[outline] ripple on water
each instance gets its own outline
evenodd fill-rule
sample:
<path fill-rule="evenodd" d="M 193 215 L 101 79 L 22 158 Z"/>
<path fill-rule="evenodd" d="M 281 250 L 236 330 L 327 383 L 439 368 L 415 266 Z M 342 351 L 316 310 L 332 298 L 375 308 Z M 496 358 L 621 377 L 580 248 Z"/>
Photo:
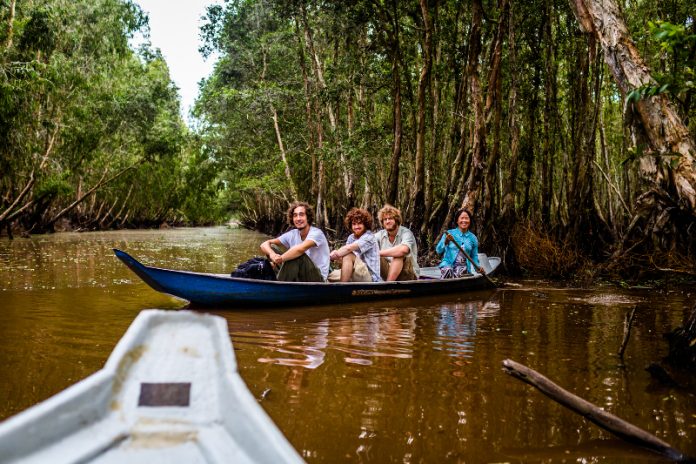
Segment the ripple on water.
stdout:
<path fill-rule="evenodd" d="M 412 316 L 407 313 L 381 312 L 348 318 L 328 318 L 316 323 L 278 323 L 274 330 L 265 329 L 253 332 L 243 331 L 236 331 L 232 334 L 236 346 L 244 350 L 244 345 L 251 345 L 265 349 L 264 355 L 258 358 L 258 362 L 303 367 L 314 369 L 323 364 L 329 351 L 340 354 L 345 363 L 360 365 L 372 365 L 375 358 L 408 359 L 412 357 L 413 343 Z"/>

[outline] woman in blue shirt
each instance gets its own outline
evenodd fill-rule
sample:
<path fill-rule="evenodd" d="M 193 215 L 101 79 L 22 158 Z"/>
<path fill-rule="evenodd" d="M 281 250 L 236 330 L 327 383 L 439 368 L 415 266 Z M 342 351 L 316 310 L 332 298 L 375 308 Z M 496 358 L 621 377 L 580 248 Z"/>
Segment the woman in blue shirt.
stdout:
<path fill-rule="evenodd" d="M 449 230 L 442 237 L 436 247 L 436 251 L 438 255 L 444 255 L 439 267 L 441 271 L 441 278 L 457 278 L 471 272 L 471 264 L 469 261 L 449 237 L 450 234 L 462 249 L 463 248 L 473 261 L 476 268 L 480 267 L 478 259 L 478 239 L 469 229 L 472 224 L 472 217 L 470 212 L 466 209 L 462 208 L 455 213 L 454 218 L 457 227 Z"/>

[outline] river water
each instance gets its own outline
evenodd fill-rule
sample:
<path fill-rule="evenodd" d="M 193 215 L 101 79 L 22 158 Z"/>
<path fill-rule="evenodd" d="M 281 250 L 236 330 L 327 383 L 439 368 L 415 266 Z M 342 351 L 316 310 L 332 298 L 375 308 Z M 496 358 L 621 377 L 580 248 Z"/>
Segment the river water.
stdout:
<path fill-rule="evenodd" d="M 227 320 L 241 374 L 254 396 L 306 461 L 313 463 L 360 462 L 598 462 L 666 462 L 655 455 L 625 444 L 502 371 L 502 361 L 508 358 L 530 366 L 567 389 L 654 434 L 690 455 L 696 455 L 696 392 L 664 387 L 652 381 L 644 367 L 667 353 L 662 334 L 681 324 L 696 292 L 598 287 L 580 290 L 540 281 L 518 281 L 519 287 L 467 294 L 344 305 L 247 310 L 209 310 Z M 264 236 L 247 230 L 218 228 L 59 234 L 0 242 L 0 421 L 25 409 L 99 370 L 139 310 L 150 308 L 181 309 L 186 303 L 153 291 L 115 258 L 111 248 L 122 248 L 149 265 L 206 272 L 228 272 L 255 253 Z M 615 354 L 622 340 L 624 315 L 636 305 L 638 313 L 622 366 Z"/>

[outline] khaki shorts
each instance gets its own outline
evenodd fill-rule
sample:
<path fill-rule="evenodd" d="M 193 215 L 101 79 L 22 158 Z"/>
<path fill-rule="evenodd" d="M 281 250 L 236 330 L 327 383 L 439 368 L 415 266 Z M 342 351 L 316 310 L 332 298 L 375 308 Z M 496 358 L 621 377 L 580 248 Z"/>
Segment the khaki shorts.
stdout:
<path fill-rule="evenodd" d="M 360 257 L 356 257 L 354 264 L 353 273 L 350 282 L 373 282 L 369 271 L 367 267 Z M 330 273 L 327 279 L 330 282 L 339 282 L 341 279 L 341 269 L 336 269 Z"/>
<path fill-rule="evenodd" d="M 396 280 L 399 281 L 413 280 L 417 280 L 417 277 L 413 268 L 412 261 L 408 255 L 404 257 L 404 265 L 401 272 Z M 386 281 L 388 276 L 389 267 L 392 261 L 384 257 L 380 257 L 380 274 L 383 280 Z"/>

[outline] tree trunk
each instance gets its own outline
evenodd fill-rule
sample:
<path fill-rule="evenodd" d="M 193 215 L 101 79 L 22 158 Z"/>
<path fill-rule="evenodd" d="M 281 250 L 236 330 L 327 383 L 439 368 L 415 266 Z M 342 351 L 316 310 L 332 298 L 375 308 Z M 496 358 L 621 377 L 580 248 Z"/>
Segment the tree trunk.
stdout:
<path fill-rule="evenodd" d="M 344 187 L 344 193 L 349 200 L 352 200 L 353 194 L 353 180 L 343 152 L 337 132 L 338 127 L 335 110 L 331 103 L 327 102 L 326 106 L 332 133 L 335 139 L 336 145 L 338 148 Z M 314 43 L 313 34 L 308 22 L 305 5 L 301 4 L 301 10 L 302 18 L 305 34 L 305 40 L 307 45 L 318 86 L 321 91 L 325 91 L 327 87 L 323 72 L 323 67 Z"/>
<path fill-rule="evenodd" d="M 540 44 L 541 40 L 540 33 L 535 35 L 531 47 L 531 59 L 534 70 L 531 85 L 527 116 L 527 120 L 528 134 L 523 144 L 522 153 L 524 164 L 525 181 L 521 215 L 525 218 L 530 218 L 530 211 L 532 200 L 532 188 L 536 177 L 534 174 L 534 164 L 536 152 L 537 138 L 537 112 L 539 105 L 539 92 L 541 84 Z"/>
<path fill-rule="evenodd" d="M 9 15 L 8 19 L 7 32 L 5 43 L 5 50 L 9 50 L 12 46 L 13 42 L 13 36 L 14 24 L 16 5 L 16 0 L 10 0 Z"/>
<path fill-rule="evenodd" d="M 439 0 L 435 0 L 433 9 L 432 26 L 433 45 L 431 55 L 430 94 L 430 118 L 431 122 L 430 133 L 430 147 L 426 151 L 430 155 L 426 156 L 425 171 L 425 183 L 423 215 L 420 232 L 422 240 L 427 241 L 429 233 L 428 220 L 433 209 L 435 177 L 437 178 L 442 150 L 442 137 L 440 137 L 440 112 L 441 90 L 440 77 L 443 73 L 441 64 L 442 50 L 441 32 L 439 27 Z"/>
<path fill-rule="evenodd" d="M 424 217 L 425 183 L 425 156 L 426 116 L 426 102 L 427 90 L 429 85 L 432 66 L 432 25 L 427 0 L 420 0 L 420 8 L 423 22 L 424 34 L 422 53 L 422 65 L 419 80 L 417 102 L 418 100 L 417 118 L 416 147 L 414 181 L 412 193 L 412 208 L 411 223 L 412 229 L 418 231 L 423 223 Z"/>
<path fill-rule="evenodd" d="M 474 109 L 474 126 L 472 146 L 472 155 L 469 173 L 466 183 L 466 191 L 461 205 L 474 213 L 477 208 L 483 182 L 484 171 L 487 155 L 487 139 L 483 97 L 480 81 L 478 59 L 471 62 L 470 87 L 472 105 Z M 481 27 L 483 8 L 481 0 L 474 0 L 472 4 L 472 29 L 478 29 L 478 34 L 472 36 L 472 41 L 470 46 L 473 50 L 472 55 L 479 57 L 481 50 Z"/>
<path fill-rule="evenodd" d="M 115 214 L 113 218 L 104 228 L 109 229 L 119 218 L 128 204 L 128 200 L 129 200 L 132 193 L 133 188 L 133 184 L 132 183 L 119 211 Z"/>
<path fill-rule="evenodd" d="M 326 212 L 325 195 L 325 162 L 323 159 L 319 159 L 317 170 L 317 181 L 316 214 L 316 222 L 318 227 L 326 228 L 328 219 Z M 323 151 L 323 127 L 321 118 L 317 117 L 315 119 L 315 128 L 317 136 L 317 147 L 320 153 Z M 318 107 L 319 103 L 315 101 L 315 114 L 318 115 L 319 113 Z"/>
<path fill-rule="evenodd" d="M 518 91 L 518 84 L 516 71 L 518 66 L 517 60 L 516 25 L 512 11 L 511 10 L 509 25 L 508 39 L 509 59 L 511 71 L 508 110 L 508 125 L 510 137 L 510 152 L 508 164 L 508 172 L 503 186 L 501 212 L 501 220 L 504 225 L 511 228 L 516 219 L 517 174 L 518 164 L 519 148 L 520 126 L 518 118 L 517 99 Z"/>
<path fill-rule="evenodd" d="M 392 111 L 393 119 L 392 123 L 393 143 L 385 194 L 386 203 L 397 205 L 398 201 L 400 173 L 400 163 L 402 152 L 403 133 L 402 108 L 402 62 L 400 38 L 400 24 L 397 0 L 393 0 L 387 5 L 383 5 L 379 2 L 375 2 L 373 6 L 380 15 L 382 22 L 389 25 L 386 29 L 385 47 L 388 51 L 391 59 L 392 79 Z"/>
<path fill-rule="evenodd" d="M 62 210 L 46 223 L 46 226 L 50 228 L 54 225 L 56 221 L 62 217 L 74 208 L 90 195 L 105 185 L 113 181 L 130 170 L 135 168 L 144 162 L 144 159 L 137 162 L 120 170 L 107 179 L 106 177 L 107 171 L 105 171 L 100 180 L 91 188 L 80 197 Z"/>
<path fill-rule="evenodd" d="M 491 55 L 486 100 L 485 117 L 490 126 L 493 137 L 492 147 L 486 168 L 483 203 L 483 211 L 481 215 L 484 224 L 488 224 L 492 218 L 495 207 L 495 183 L 498 161 L 500 154 L 500 138 L 502 115 L 502 106 L 503 98 L 501 94 L 502 86 L 502 52 L 504 39 L 507 32 L 509 14 L 510 10 L 508 0 L 500 0 L 499 5 L 500 15 L 494 41 L 491 46 Z"/>
<path fill-rule="evenodd" d="M 545 395 L 607 431 L 622 439 L 646 448 L 674 460 L 687 462 L 688 458 L 678 450 L 672 447 L 667 443 L 642 429 L 567 391 L 536 371 L 514 361 L 507 359 L 503 361 L 503 366 L 506 373 L 536 388 Z"/>
<path fill-rule="evenodd" d="M 575 64 L 576 76 L 571 78 L 572 100 L 571 136 L 572 142 L 572 181 L 568 198 L 570 210 L 574 213 L 571 217 L 572 224 L 570 234 L 577 241 L 581 240 L 580 234 L 589 233 L 587 220 L 591 209 L 592 175 L 591 169 L 594 156 L 594 147 L 587 138 L 589 134 L 587 128 L 591 123 L 591 100 L 588 83 L 590 79 L 591 69 L 590 63 L 595 47 L 595 41 L 593 37 L 589 37 L 589 42 L 586 48 L 583 38 L 576 41 L 575 51 L 576 59 Z"/>
<path fill-rule="evenodd" d="M 284 166 L 285 176 L 290 188 L 293 201 L 298 199 L 298 192 L 291 174 L 290 168 L 283 142 L 278 119 L 277 112 L 273 104 L 270 104 L 276 137 L 280 153 Z"/>
<path fill-rule="evenodd" d="M 446 198 L 448 205 L 446 212 L 443 216 L 443 221 L 440 227 L 440 234 L 448 228 L 448 223 L 454 212 L 461 206 L 460 202 L 464 194 L 464 189 L 469 185 L 462 181 L 462 178 L 469 178 L 473 161 L 465 167 L 465 161 L 472 137 L 468 137 L 471 131 L 468 127 L 467 119 L 464 114 L 469 91 L 473 89 L 472 76 L 478 72 L 478 64 L 481 52 L 481 29 L 482 15 L 479 1 L 475 1 L 472 10 L 471 26 L 469 31 L 467 59 L 465 65 L 465 71 L 461 81 L 461 88 L 458 94 L 460 126 L 460 138 L 456 157 L 454 162 L 453 172 L 448 181 L 448 194 Z M 475 98 L 472 93 L 471 97 L 473 106 Z M 465 168 L 464 175 L 461 171 Z"/>
<path fill-rule="evenodd" d="M 551 224 L 551 209 L 553 190 L 553 179 L 555 152 L 555 125 L 557 110 L 557 87 L 556 83 L 557 69 L 554 43 L 552 6 L 550 0 L 545 0 L 544 5 L 543 35 L 545 44 L 545 96 L 543 120 L 543 139 L 541 184 L 541 220 L 543 224 Z"/>
<path fill-rule="evenodd" d="M 301 33 L 299 27 L 299 22 L 296 18 L 295 25 L 295 30 L 298 43 L 298 57 L 302 73 L 303 81 L 303 87 L 305 99 L 305 113 L 307 132 L 309 136 L 307 149 L 311 157 L 311 178 L 310 195 L 312 200 L 316 200 L 318 193 L 318 172 L 317 159 L 315 149 L 316 144 L 315 137 L 315 132 L 314 115 L 312 111 L 312 106 L 310 85 Z"/>
<path fill-rule="evenodd" d="M 53 150 L 60 125 L 56 123 L 56 126 L 52 133 L 47 134 L 44 153 L 38 167 L 33 169 L 25 186 L 9 207 L 4 210 L 0 215 L 0 226 L 5 222 L 11 222 L 34 203 L 34 199 L 30 200 L 20 208 L 15 209 L 24 198 L 32 189 L 36 181 L 35 173 L 43 170 Z"/>
<path fill-rule="evenodd" d="M 659 217 L 664 213 L 673 218 L 681 216 L 683 221 L 692 224 L 696 219 L 696 145 L 671 102 L 665 94 L 642 99 L 632 104 L 627 102 L 626 106 L 634 144 L 638 147 L 643 141 L 648 148 L 640 157 L 640 174 L 652 187 L 638 198 L 636 213 L 632 223 L 647 221 L 652 223 L 652 227 L 643 227 L 645 236 L 652 234 L 656 236 L 664 234 L 668 221 L 659 221 Z M 604 59 L 624 97 L 630 92 L 645 85 L 654 83 L 649 70 L 632 41 L 618 6 L 614 0 L 570 0 L 571 7 L 583 31 L 596 37 L 604 50 Z M 629 232 L 638 229 L 630 226 L 623 238 L 630 239 Z M 677 238 L 673 238 L 671 245 L 678 243 Z M 693 242 L 693 237 L 686 240 Z"/>

